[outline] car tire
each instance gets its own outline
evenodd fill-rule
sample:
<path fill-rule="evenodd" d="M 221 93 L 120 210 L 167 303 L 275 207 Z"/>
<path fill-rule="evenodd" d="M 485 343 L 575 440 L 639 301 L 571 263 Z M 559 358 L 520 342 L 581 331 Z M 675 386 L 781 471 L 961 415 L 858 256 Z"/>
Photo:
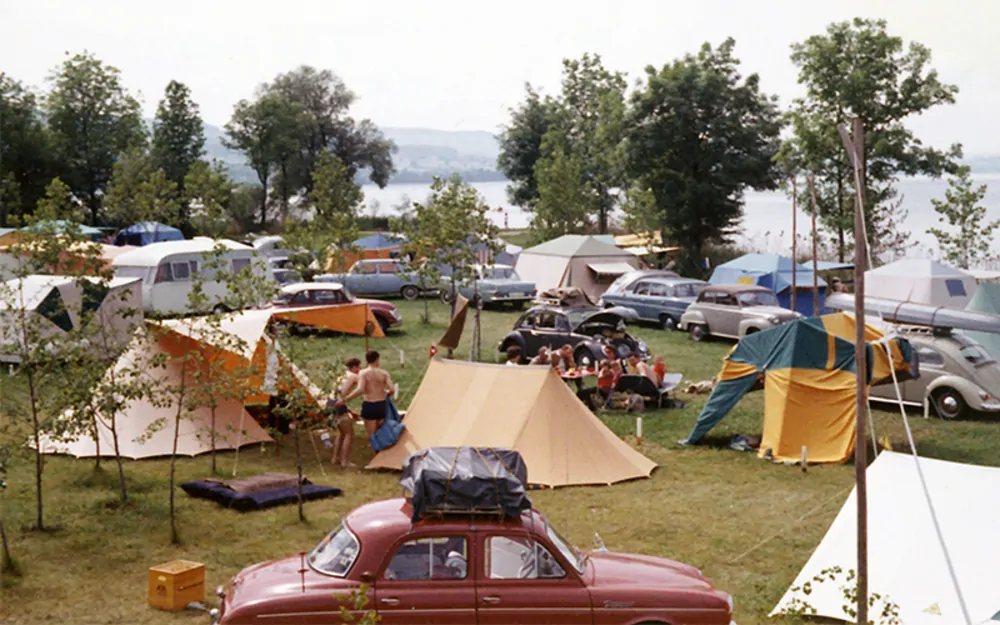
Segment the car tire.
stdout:
<path fill-rule="evenodd" d="M 414 301 L 418 299 L 420 295 L 420 289 L 413 285 L 406 285 L 401 290 L 401 295 L 405 300 L 410 301 Z"/>
<path fill-rule="evenodd" d="M 230 309 L 226 306 L 222 304 L 218 304 L 212 308 L 212 314 L 219 315 L 224 314 L 230 312 Z"/>
<path fill-rule="evenodd" d="M 675 331 L 677 328 L 677 323 L 673 318 L 668 315 L 662 315 L 660 319 L 660 324 L 661 328 L 665 331 Z"/>
<path fill-rule="evenodd" d="M 578 348 L 574 353 L 574 359 L 577 367 L 584 368 L 596 368 L 596 365 L 594 355 L 589 349 L 583 348 Z"/>
<path fill-rule="evenodd" d="M 375 317 L 383 333 L 384 334 L 388 334 L 390 327 L 389 321 L 382 317 Z"/>
<path fill-rule="evenodd" d="M 954 420 L 962 417 L 968 412 L 968 407 L 962 395 L 957 391 L 951 388 L 942 388 L 934 392 L 934 405 L 938 414 L 942 419 L 949 420 Z"/>
<path fill-rule="evenodd" d="M 756 333 L 760 331 L 758 328 L 750 327 L 752 328 L 748 328 L 744 333 L 744 336 L 749 336 Z"/>
<path fill-rule="evenodd" d="M 452 302 L 452 295 L 450 290 L 442 290 L 440 293 L 440 299 L 443 304 L 450 305 Z"/>
<path fill-rule="evenodd" d="M 689 335 L 692 340 L 696 342 L 703 342 L 707 340 L 709 335 L 707 326 L 702 324 L 689 324 Z"/>

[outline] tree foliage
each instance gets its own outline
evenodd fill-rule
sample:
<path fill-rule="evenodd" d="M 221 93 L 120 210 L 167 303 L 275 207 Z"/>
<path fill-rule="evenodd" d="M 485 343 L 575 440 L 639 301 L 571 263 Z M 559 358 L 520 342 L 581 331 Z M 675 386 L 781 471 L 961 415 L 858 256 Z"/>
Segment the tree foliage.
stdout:
<path fill-rule="evenodd" d="M 9 216 L 24 216 L 33 213 L 36 202 L 43 197 L 46 187 L 52 176 L 52 162 L 47 132 L 42 122 L 42 116 L 36 95 L 19 82 L 0 71 L 0 227 L 7 227 Z"/>
<path fill-rule="evenodd" d="M 45 188 L 45 195 L 39 200 L 36 211 L 40 214 L 50 215 L 56 220 L 60 220 L 81 223 L 85 218 L 81 209 L 76 203 L 69 187 L 58 178 L 54 178 Z"/>
<path fill-rule="evenodd" d="M 775 99 L 761 92 L 756 73 L 743 78 L 737 70 L 738 61 L 733 54 L 735 43 L 729 38 L 715 49 L 706 43 L 697 55 L 688 55 L 659 69 L 647 67 L 645 84 L 633 95 L 629 124 L 629 171 L 640 188 L 650 190 L 655 203 L 655 211 L 665 240 L 672 239 L 682 248 L 689 270 L 707 243 L 724 242 L 742 218 L 743 195 L 747 188 L 776 189 L 778 172 L 773 160 L 777 152 L 781 120 Z"/>
<path fill-rule="evenodd" d="M 893 185 L 900 175 L 936 175 L 955 170 L 954 159 L 961 157 L 960 145 L 943 152 L 926 146 L 904 125 L 907 119 L 940 105 L 954 103 L 957 87 L 941 82 L 936 70 L 930 68 L 931 51 L 915 41 L 906 46 L 901 38 L 888 34 L 886 21 L 856 18 L 851 22 L 832 23 L 824 32 L 792 46 L 792 61 L 799 69 L 799 82 L 806 87 L 806 97 L 795 100 L 790 116 L 794 137 L 782 153 L 788 169 L 815 172 L 817 183 L 817 208 L 824 225 L 834 232 L 842 261 L 848 248 L 854 208 L 853 174 L 835 127 L 859 118 L 864 126 L 863 181 L 868 242 L 873 258 L 886 251 L 886 241 L 899 240 L 898 203 Z"/>
<path fill-rule="evenodd" d="M 584 170 L 580 157 L 565 147 L 565 135 L 560 132 L 550 132 L 543 137 L 542 150 L 545 155 L 536 165 L 535 178 L 539 196 L 534 205 L 532 225 L 536 238 L 544 241 L 566 234 L 587 232 L 592 222 L 586 208 L 591 202 L 591 198 L 583 182 Z"/>
<path fill-rule="evenodd" d="M 950 231 L 940 228 L 931 228 L 927 231 L 936 238 L 944 259 L 964 269 L 993 258 L 992 245 L 995 233 L 1000 226 L 1000 220 L 986 221 L 987 208 L 981 204 L 987 193 L 987 185 L 973 186 L 969 166 L 961 166 L 950 180 L 944 200 L 931 199 L 931 203 L 939 216 L 939 222 L 948 226 Z"/>
<path fill-rule="evenodd" d="M 52 89 L 46 98 L 45 107 L 49 129 L 60 167 L 60 176 L 89 208 L 91 222 L 97 224 L 100 216 L 101 198 L 111 179 L 114 165 L 120 153 L 145 142 L 145 132 L 139 102 L 122 86 L 119 69 L 103 63 L 93 55 L 85 52 L 68 59 L 51 75 Z"/>
<path fill-rule="evenodd" d="M 498 137 L 499 145 L 498 168 L 510 181 L 507 191 L 508 199 L 515 205 L 532 211 L 539 196 L 538 186 L 535 174 L 535 165 L 542 157 L 542 142 L 551 125 L 551 114 L 556 105 L 550 98 L 542 98 L 528 83 L 525 100 L 516 108 L 510 110 L 511 120 Z"/>
<path fill-rule="evenodd" d="M 180 226 L 182 219 L 181 196 L 176 183 L 169 179 L 165 171 L 156 167 L 154 160 L 143 150 L 135 148 L 124 155 L 114 166 L 106 200 L 108 222 L 118 228 L 141 222 L 152 221 L 172 226 Z"/>
<path fill-rule="evenodd" d="M 159 103 L 156 112 L 151 144 L 151 155 L 154 165 L 165 172 L 166 178 L 175 184 L 183 194 L 185 186 L 185 178 L 190 170 L 203 157 L 205 144 L 204 127 L 197 104 L 192 100 L 189 87 L 173 79 L 166 87 L 164 97 Z"/>
<path fill-rule="evenodd" d="M 218 162 L 210 164 L 202 160 L 196 160 L 190 167 L 184 178 L 184 198 L 189 208 L 191 225 L 197 233 L 214 238 L 221 238 L 233 229 L 233 221 L 240 221 L 233 216 L 231 209 L 234 202 L 234 186 L 227 173 L 224 165 Z"/>

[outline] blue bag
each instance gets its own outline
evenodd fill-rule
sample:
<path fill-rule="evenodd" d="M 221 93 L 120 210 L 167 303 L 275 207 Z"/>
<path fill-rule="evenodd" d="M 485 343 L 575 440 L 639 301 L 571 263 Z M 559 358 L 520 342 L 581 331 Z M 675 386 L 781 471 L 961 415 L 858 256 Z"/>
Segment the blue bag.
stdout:
<path fill-rule="evenodd" d="M 374 451 L 378 452 L 395 444 L 406 425 L 401 422 L 401 418 L 391 398 L 387 396 L 386 401 L 386 417 L 382 425 L 370 438 L 370 443 Z"/>

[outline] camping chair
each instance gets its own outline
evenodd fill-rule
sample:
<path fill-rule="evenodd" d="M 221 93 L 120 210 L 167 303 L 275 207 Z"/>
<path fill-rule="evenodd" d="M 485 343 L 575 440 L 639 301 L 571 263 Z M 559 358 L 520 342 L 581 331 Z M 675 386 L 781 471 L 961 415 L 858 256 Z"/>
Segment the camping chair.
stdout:
<path fill-rule="evenodd" d="M 682 373 L 669 373 L 664 376 L 664 384 L 658 388 L 651 379 L 643 375 L 633 374 L 625 374 L 619 377 L 615 390 L 628 393 L 634 393 L 646 398 L 654 400 L 659 408 L 666 407 L 683 407 L 670 396 L 682 380 Z"/>

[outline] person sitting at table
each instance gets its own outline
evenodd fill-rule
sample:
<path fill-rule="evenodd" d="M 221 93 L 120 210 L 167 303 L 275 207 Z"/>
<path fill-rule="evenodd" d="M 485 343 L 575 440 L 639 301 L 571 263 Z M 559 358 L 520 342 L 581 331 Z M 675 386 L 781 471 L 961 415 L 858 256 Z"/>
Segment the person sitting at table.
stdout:
<path fill-rule="evenodd" d="M 529 364 L 534 365 L 550 365 L 550 355 L 548 347 L 543 346 L 539 348 L 537 355 L 533 358 L 531 360 Z"/>
<path fill-rule="evenodd" d="M 647 363 L 641 360 L 637 354 L 633 353 L 628 356 L 629 371 L 639 375 L 643 375 L 650 379 L 658 389 L 659 385 L 657 378 L 657 375 L 652 367 Z"/>
<path fill-rule="evenodd" d="M 515 366 L 520 364 L 521 358 L 521 351 L 520 347 L 516 345 L 513 345 L 507 348 L 506 353 L 507 360 L 505 364 L 508 366 Z"/>
<path fill-rule="evenodd" d="M 577 366 L 573 357 L 573 349 L 571 345 L 565 343 L 559 350 L 560 362 L 558 367 L 561 374 L 576 368 Z"/>
<path fill-rule="evenodd" d="M 603 354 L 606 361 L 610 363 L 619 360 L 617 353 L 612 345 L 607 344 L 603 346 Z"/>
<path fill-rule="evenodd" d="M 558 372 L 556 373 L 561 373 L 561 360 L 562 362 L 561 354 L 557 351 L 553 352 L 549 352 L 549 362 L 553 368 Z"/>
<path fill-rule="evenodd" d="M 619 361 L 610 362 L 604 359 L 600 364 L 597 379 L 597 383 L 596 387 L 581 389 L 578 393 L 578 397 L 593 409 L 597 409 L 601 406 L 605 405 L 612 392 L 622 372 Z"/>

